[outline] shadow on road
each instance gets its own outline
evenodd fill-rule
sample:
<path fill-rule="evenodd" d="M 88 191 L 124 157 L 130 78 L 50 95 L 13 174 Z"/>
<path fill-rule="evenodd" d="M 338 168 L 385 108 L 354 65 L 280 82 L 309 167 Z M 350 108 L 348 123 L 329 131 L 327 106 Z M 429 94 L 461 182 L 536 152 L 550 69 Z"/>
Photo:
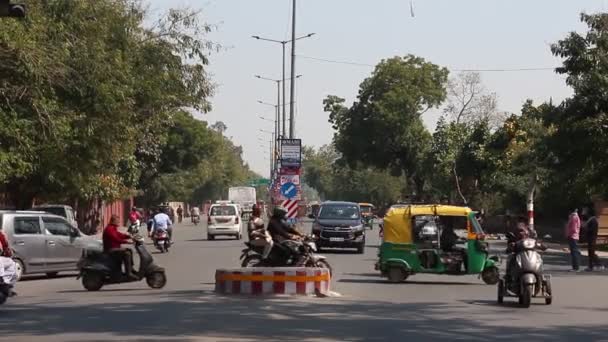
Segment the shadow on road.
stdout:
<path fill-rule="evenodd" d="M 462 286 L 460 285 L 469 286 L 488 286 L 482 283 L 458 282 L 445 282 L 437 281 L 439 282 L 423 281 L 407 280 L 401 284 L 405 286 L 409 284 L 412 285 L 446 285 L 450 286 L 455 285 Z M 364 283 L 391 284 L 389 281 L 378 276 L 377 275 L 377 279 L 341 279 L 337 282 L 350 283 Z"/>
<path fill-rule="evenodd" d="M 52 281 L 54 279 L 70 278 L 74 278 L 77 277 L 78 273 L 74 273 L 67 272 L 65 273 L 60 273 L 57 275 L 50 277 L 44 274 L 36 275 L 25 275 L 18 281 L 20 282 L 24 282 L 40 280 Z"/>
<path fill-rule="evenodd" d="M 145 336 L 154 336 L 158 339 L 200 336 L 204 336 L 212 340 L 214 336 L 232 337 L 247 340 L 284 341 L 298 341 L 323 339 L 341 341 L 358 341 L 411 340 L 456 341 L 509 341 L 518 340 L 551 341 L 598 340 L 608 335 L 608 325 L 512 327 L 504 324 L 504 316 L 491 318 L 475 312 L 470 303 L 456 303 L 448 304 L 436 302 L 402 303 L 380 302 L 359 302 L 323 299 L 291 300 L 264 298 L 220 297 L 208 292 L 198 291 L 160 292 L 153 301 L 142 303 L 128 303 L 116 300 L 93 305 L 77 305 L 60 303 L 50 306 L 44 303 L 29 305 L 8 305 L 0 313 L 0 330 L 6 339 L 16 335 L 45 336 L 60 334 L 110 334 L 115 338 L 125 340 Z M 513 315 L 513 308 L 505 306 L 506 315 Z M 492 305 L 482 301 L 478 305 Z"/>

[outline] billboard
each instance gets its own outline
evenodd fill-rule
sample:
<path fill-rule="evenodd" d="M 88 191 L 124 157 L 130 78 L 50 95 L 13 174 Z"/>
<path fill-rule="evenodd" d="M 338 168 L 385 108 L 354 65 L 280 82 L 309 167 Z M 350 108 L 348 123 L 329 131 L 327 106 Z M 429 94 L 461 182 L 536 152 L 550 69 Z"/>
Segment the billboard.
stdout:
<path fill-rule="evenodd" d="M 301 163 L 301 139 L 281 139 L 281 157 L 280 159 L 282 167 L 300 167 Z"/>

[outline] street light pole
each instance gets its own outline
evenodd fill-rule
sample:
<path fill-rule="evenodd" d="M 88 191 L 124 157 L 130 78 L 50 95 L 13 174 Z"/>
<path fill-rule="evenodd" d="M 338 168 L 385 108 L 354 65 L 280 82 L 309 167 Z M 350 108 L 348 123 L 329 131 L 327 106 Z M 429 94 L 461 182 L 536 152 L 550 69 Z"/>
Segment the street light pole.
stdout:
<path fill-rule="evenodd" d="M 289 135 L 290 139 L 294 139 L 294 129 L 295 131 L 294 122 L 294 108 L 295 86 L 295 82 L 293 82 L 295 75 L 295 59 L 296 37 L 296 0 L 293 0 L 292 26 L 291 57 L 291 75 L 292 81 L 290 85 L 290 133 Z"/>
<path fill-rule="evenodd" d="M 285 80 L 280 80 L 259 76 L 261 75 L 255 75 L 256 78 L 263 80 L 271 81 L 277 83 L 277 105 L 276 107 L 279 113 L 277 120 L 279 127 L 277 130 L 279 138 L 286 138 L 287 136 L 286 124 L 285 107 L 285 102 L 283 102 L 283 115 L 281 120 L 280 110 L 281 103 L 280 102 L 280 83 L 283 82 L 283 91 L 285 91 Z M 294 78 L 296 79 L 302 77 L 301 73 Z M 282 119 L 282 131 L 280 128 L 281 121 Z M 293 79 L 289 79 L 293 82 Z M 283 101 L 285 98 L 283 96 Z"/>
<path fill-rule="evenodd" d="M 294 24 L 293 22 L 294 29 L 292 32 L 292 39 L 284 41 L 266 38 L 258 36 L 253 36 L 251 37 L 260 40 L 267 41 L 282 44 L 283 62 L 282 74 L 283 86 L 283 97 L 282 108 L 283 106 L 282 115 L 283 133 L 285 136 L 286 130 L 286 91 L 285 87 L 286 77 L 286 55 L 285 51 L 287 43 L 292 43 L 292 72 L 291 76 L 292 84 L 292 88 L 291 105 L 293 106 L 294 101 L 293 100 L 293 85 L 294 75 L 295 71 L 293 67 L 294 65 L 294 53 L 295 41 L 298 40 L 312 37 L 316 33 L 312 33 L 299 37 L 295 38 L 295 0 L 294 1 Z M 290 131 L 291 129 L 291 123 L 290 125 Z"/>

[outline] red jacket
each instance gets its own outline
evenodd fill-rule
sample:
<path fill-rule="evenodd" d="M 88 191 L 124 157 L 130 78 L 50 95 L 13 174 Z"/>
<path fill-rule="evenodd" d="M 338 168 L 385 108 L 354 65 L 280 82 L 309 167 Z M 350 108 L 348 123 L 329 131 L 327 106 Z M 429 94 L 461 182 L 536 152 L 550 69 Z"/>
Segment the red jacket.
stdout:
<path fill-rule="evenodd" d="M 1 248 L 0 246 L 1 252 L 0 256 L 7 257 L 9 258 L 12 257 L 12 249 L 11 249 L 7 239 L 3 232 L 0 231 L 0 242 Z"/>
<path fill-rule="evenodd" d="M 103 243 L 104 251 L 107 251 L 113 249 L 121 248 L 122 244 L 128 243 L 130 236 L 119 231 L 116 225 L 109 224 L 105 229 L 103 233 Z"/>

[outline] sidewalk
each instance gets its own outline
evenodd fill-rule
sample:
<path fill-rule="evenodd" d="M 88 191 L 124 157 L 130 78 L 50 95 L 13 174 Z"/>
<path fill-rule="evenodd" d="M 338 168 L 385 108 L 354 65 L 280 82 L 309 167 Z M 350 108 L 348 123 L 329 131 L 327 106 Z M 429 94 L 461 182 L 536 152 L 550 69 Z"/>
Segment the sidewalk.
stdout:
<path fill-rule="evenodd" d="M 561 248 L 548 248 L 547 251 L 549 252 L 560 253 L 569 254 L 570 252 L 569 248 L 567 247 L 563 247 Z M 596 251 L 596 254 L 600 257 L 604 257 L 608 258 L 608 252 L 602 251 Z M 582 255 L 586 257 L 588 256 L 588 251 L 587 253 L 586 245 L 583 249 L 583 247 L 579 247 L 581 254 Z"/>

